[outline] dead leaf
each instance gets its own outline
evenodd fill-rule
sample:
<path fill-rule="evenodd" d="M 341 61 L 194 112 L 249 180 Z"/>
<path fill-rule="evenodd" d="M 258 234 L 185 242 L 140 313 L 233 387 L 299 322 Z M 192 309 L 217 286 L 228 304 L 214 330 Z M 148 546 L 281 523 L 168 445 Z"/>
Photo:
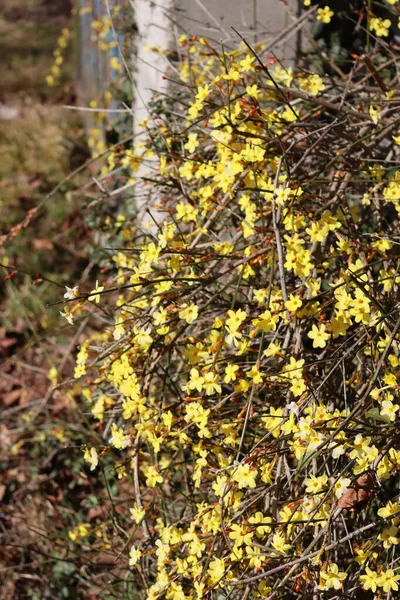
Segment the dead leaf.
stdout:
<path fill-rule="evenodd" d="M 38 238 L 33 240 L 33 243 L 34 249 L 39 251 L 46 250 L 53 250 L 54 246 L 53 242 L 49 239 L 43 238 Z"/>
<path fill-rule="evenodd" d="M 20 398 L 22 390 L 21 388 L 17 388 L 17 389 L 12 390 L 9 392 L 2 394 L 1 393 L 0 399 L 2 403 L 6 408 L 11 406 L 17 402 Z"/>
<path fill-rule="evenodd" d="M 0 330 L 0 356 L 5 357 L 14 354 L 16 349 L 15 346 L 20 346 L 24 340 L 24 336 L 16 331 L 6 331 L 3 327 Z"/>
<path fill-rule="evenodd" d="M 339 508 L 343 508 L 348 510 L 352 509 L 357 510 L 362 510 L 368 503 L 372 497 L 374 492 L 374 485 L 375 481 L 373 475 L 370 473 L 364 473 L 357 478 L 343 495 L 339 499 L 337 505 Z"/>
<path fill-rule="evenodd" d="M 12 349 L 17 343 L 18 345 L 18 339 L 15 337 L 7 337 L 9 338 L 4 337 L 3 339 L 0 339 L 0 356 L 5 357 L 13 353 Z"/>
<path fill-rule="evenodd" d="M 100 518 L 104 521 L 107 517 L 108 516 L 108 512 L 107 508 L 103 505 L 101 506 L 94 507 L 89 510 L 87 514 L 87 518 L 89 522 L 98 518 Z"/>
<path fill-rule="evenodd" d="M 104 552 L 100 552 L 95 555 L 96 564 L 106 566 L 110 566 L 116 563 L 116 559 L 115 555 L 108 553 Z"/>

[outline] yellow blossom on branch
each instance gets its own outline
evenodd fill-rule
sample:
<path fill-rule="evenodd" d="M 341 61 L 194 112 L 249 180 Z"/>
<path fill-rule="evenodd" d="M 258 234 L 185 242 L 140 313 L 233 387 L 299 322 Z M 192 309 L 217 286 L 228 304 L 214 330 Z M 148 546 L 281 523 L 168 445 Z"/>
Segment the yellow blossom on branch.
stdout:
<path fill-rule="evenodd" d="M 184 304 L 179 312 L 179 317 L 187 323 L 190 324 L 194 322 L 197 319 L 198 315 L 198 306 L 194 304 Z"/>
<path fill-rule="evenodd" d="M 347 578 L 347 573 L 339 571 L 338 565 L 335 563 L 330 563 L 325 569 L 321 569 L 320 575 L 322 582 L 319 586 L 321 590 L 327 590 L 332 589 L 338 590 L 342 588 L 344 580 Z"/>
<path fill-rule="evenodd" d="M 334 14 L 334 13 L 330 8 L 329 6 L 326 6 L 322 8 L 318 8 L 317 13 L 317 20 L 318 20 L 326 24 L 330 23 L 331 20 Z"/>
<path fill-rule="evenodd" d="M 330 337 L 330 333 L 326 332 L 326 325 L 322 324 L 319 328 L 316 324 L 312 326 L 312 330 L 308 333 L 308 337 L 313 340 L 313 348 L 325 348 L 326 344 Z"/>
<path fill-rule="evenodd" d="M 104 286 L 99 286 L 97 280 L 96 283 L 96 288 L 91 291 L 89 297 L 88 295 L 88 299 L 89 301 L 99 303 L 100 301 L 100 291 L 101 293 L 104 289 Z"/>

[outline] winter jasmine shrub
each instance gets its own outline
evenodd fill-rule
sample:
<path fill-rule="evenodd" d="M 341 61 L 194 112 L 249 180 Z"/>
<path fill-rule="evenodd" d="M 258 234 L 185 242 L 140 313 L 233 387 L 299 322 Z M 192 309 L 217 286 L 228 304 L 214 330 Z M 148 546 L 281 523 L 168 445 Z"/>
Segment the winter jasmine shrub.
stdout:
<path fill-rule="evenodd" d="M 400 202 L 398 74 L 388 65 L 373 67 L 377 56 L 354 57 L 351 73 L 331 76 L 286 66 L 243 41 L 238 50 L 226 52 L 201 39 L 182 37 L 179 75 L 169 97 L 155 100 L 151 116 L 142 124 L 148 139 L 142 146 L 112 153 L 112 169 L 120 165 L 130 182 L 140 164 L 147 174 L 136 181 L 136 194 L 151 190 L 150 227 L 116 216 L 118 230 L 100 281 L 86 294 L 73 287 L 63 315 L 73 322 L 90 310 L 101 319 L 101 331 L 84 341 L 77 356 L 75 395 L 90 411 L 88 439 L 98 441 L 83 448 L 89 470 L 97 474 L 104 459 L 113 464 L 117 478 L 111 493 L 121 507 L 117 521 L 107 521 L 113 538 L 108 543 L 119 569 L 118 576 L 132 583 L 140 599 L 322 597 L 354 593 L 360 588 L 385 595 L 398 590 L 398 565 L 394 559 L 400 539 L 398 396 L 400 315 L 398 311 L 399 273 L 398 247 Z M 334 6 L 319 7 L 317 18 L 326 23 L 333 16 Z M 389 64 L 396 52 L 376 41 L 376 52 L 386 52 Z M 371 18 L 370 31 L 383 36 L 383 25 Z"/>

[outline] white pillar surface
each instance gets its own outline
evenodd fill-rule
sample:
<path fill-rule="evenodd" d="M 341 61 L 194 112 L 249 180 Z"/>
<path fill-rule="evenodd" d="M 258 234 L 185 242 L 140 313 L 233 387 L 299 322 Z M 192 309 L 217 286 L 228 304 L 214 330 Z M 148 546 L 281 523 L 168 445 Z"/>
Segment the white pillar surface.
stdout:
<path fill-rule="evenodd" d="M 148 116 L 147 108 L 154 91 L 160 92 L 167 89 L 167 83 L 162 77 L 168 64 L 163 55 L 148 51 L 148 46 L 155 46 L 165 49 L 171 47 L 173 40 L 170 22 L 168 16 L 171 12 L 172 6 L 172 0 L 158 0 L 154 2 L 150 0 L 135 0 L 134 4 L 135 10 L 136 24 L 138 29 L 137 70 L 135 78 L 136 83 L 134 91 L 135 104 L 134 113 L 135 129 L 137 128 L 137 124 Z"/>

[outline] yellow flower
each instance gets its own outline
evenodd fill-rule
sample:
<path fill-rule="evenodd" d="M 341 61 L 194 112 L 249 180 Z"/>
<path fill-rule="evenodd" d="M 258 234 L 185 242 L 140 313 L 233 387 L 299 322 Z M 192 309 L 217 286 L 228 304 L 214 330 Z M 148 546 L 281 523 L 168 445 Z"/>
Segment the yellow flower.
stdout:
<path fill-rule="evenodd" d="M 252 568 L 260 568 L 265 561 L 266 560 L 266 556 L 262 554 L 261 549 L 256 546 L 252 547 L 248 545 L 247 547 L 246 545 L 246 556 L 249 560 L 249 566 Z"/>
<path fill-rule="evenodd" d="M 279 553 L 286 554 L 286 552 L 290 549 L 291 545 L 291 544 L 286 543 L 286 539 L 283 535 L 279 533 L 275 533 L 272 540 L 272 545 Z"/>
<path fill-rule="evenodd" d="M 193 162 L 192 162 L 188 160 L 183 163 L 183 165 L 179 167 L 178 172 L 179 170 L 179 175 L 189 181 L 192 179 L 193 175 L 194 166 Z"/>
<path fill-rule="evenodd" d="M 366 574 L 360 576 L 360 580 L 362 581 L 362 585 L 363 589 L 367 590 L 371 590 L 374 594 L 375 592 L 378 584 L 379 578 L 380 577 L 376 571 L 372 570 L 367 566 L 365 568 Z"/>
<path fill-rule="evenodd" d="M 272 588 L 270 586 L 269 587 L 265 581 L 262 581 L 258 584 L 257 589 L 260 596 L 260 597 L 265 598 L 269 597 Z M 305 0 L 305 2 L 309 1 L 311 0 Z"/>
<path fill-rule="evenodd" d="M 330 8 L 329 6 L 325 6 L 324 8 L 318 8 L 317 13 L 317 20 L 318 20 L 326 24 L 330 23 L 332 17 L 333 17 L 334 13 Z"/>
<path fill-rule="evenodd" d="M 292 384 L 291 382 L 290 390 L 296 398 L 300 396 L 304 393 L 307 388 L 305 382 L 303 378 L 298 378 L 300 379 L 293 379 Z"/>
<path fill-rule="evenodd" d="M 381 416 L 387 416 L 392 422 L 395 421 L 396 417 L 396 413 L 399 409 L 400 408 L 398 404 L 394 404 L 389 400 L 384 400 L 381 404 L 382 408 L 380 412 Z"/>
<path fill-rule="evenodd" d="M 236 374 L 239 369 L 239 367 L 230 363 L 226 366 L 225 371 L 224 383 L 231 383 L 229 382 L 234 381 L 238 378 Z"/>
<path fill-rule="evenodd" d="M 90 470 L 92 471 L 97 467 L 98 463 L 98 455 L 96 450 L 93 446 L 90 450 L 87 447 L 84 451 L 84 460 L 90 464 Z"/>
<path fill-rule="evenodd" d="M 261 511 L 257 511 L 254 516 L 249 518 L 249 523 L 256 526 L 256 536 L 260 538 L 263 537 L 271 531 L 271 527 L 269 525 L 272 521 L 272 517 L 265 517 Z"/>
<path fill-rule="evenodd" d="M 345 478 L 341 477 L 335 482 L 334 487 L 334 491 L 337 498 L 339 498 L 347 491 L 349 484 L 350 486 L 351 481 L 349 478 Z"/>
<path fill-rule="evenodd" d="M 260 328 L 263 332 L 276 331 L 276 326 L 279 320 L 279 316 L 275 315 L 273 316 L 269 310 L 265 310 L 257 319 L 252 320 L 252 324 Z"/>
<path fill-rule="evenodd" d="M 134 566 L 139 560 L 141 556 L 141 552 L 139 548 L 137 548 L 134 546 L 132 546 L 132 547 L 129 554 L 129 566 Z"/>
<path fill-rule="evenodd" d="M 225 493 L 226 489 L 227 477 L 223 475 L 219 475 L 212 486 L 212 488 L 216 496 L 220 498 L 221 496 L 222 498 Z"/>
<path fill-rule="evenodd" d="M 364 563 L 368 563 L 369 561 L 374 560 L 379 556 L 376 552 L 371 552 L 371 546 L 368 544 L 362 547 L 358 548 L 355 549 L 356 556 L 355 560 L 359 565 L 363 565 Z"/>
<path fill-rule="evenodd" d="M 340 336 L 346 335 L 347 330 L 351 324 L 350 320 L 349 322 L 345 321 L 343 317 L 333 317 L 329 322 L 327 326 L 327 330 L 331 333 L 334 339 Z"/>
<path fill-rule="evenodd" d="M 260 96 L 261 91 L 255 83 L 254 85 L 246 87 L 246 93 L 250 96 L 254 98 L 258 98 L 259 94 Z"/>
<path fill-rule="evenodd" d="M 275 80 L 281 83 L 286 87 L 290 87 L 291 84 L 293 80 L 293 69 L 292 67 L 288 67 L 286 68 L 281 65 L 277 65 L 274 70 L 274 76 Z"/>
<path fill-rule="evenodd" d="M 139 524 L 143 519 L 146 513 L 147 512 L 143 509 L 144 508 L 140 509 L 137 503 L 135 503 L 133 508 L 130 509 L 131 517 L 131 519 L 135 521 L 135 523 Z"/>
<path fill-rule="evenodd" d="M 95 289 L 90 292 L 91 295 L 88 296 L 88 300 L 94 302 L 99 303 L 100 301 L 100 291 L 101 293 L 104 289 L 104 286 L 100 286 L 98 285 L 98 281 L 96 281 L 96 285 Z"/>
<path fill-rule="evenodd" d="M 74 286 L 73 288 L 69 288 L 67 285 L 66 288 L 67 292 L 64 294 L 64 298 L 71 299 L 73 299 L 79 296 L 80 294 L 80 292 L 78 286 Z"/>
<path fill-rule="evenodd" d="M 179 46 L 181 46 L 181 47 L 185 45 L 187 41 L 187 36 L 184 34 L 183 34 L 179 36 L 178 41 Z"/>
<path fill-rule="evenodd" d="M 69 324 L 73 324 L 73 316 L 68 306 L 66 306 L 63 313 L 63 311 L 60 311 L 59 314 L 66 319 Z"/>
<path fill-rule="evenodd" d="M 300 308 L 302 304 L 302 300 L 299 296 L 295 296 L 292 294 L 290 294 L 289 298 L 290 299 L 286 301 L 285 306 L 290 312 L 294 312 L 299 308 Z"/>
<path fill-rule="evenodd" d="M 48 372 L 47 377 L 54 387 L 55 386 L 56 386 L 58 382 L 58 378 L 59 376 L 57 368 L 53 367 L 51 367 Z"/>
<path fill-rule="evenodd" d="M 379 539 L 383 541 L 383 546 L 387 549 L 394 545 L 395 545 L 399 544 L 400 540 L 396 535 L 398 533 L 398 529 L 395 525 L 391 525 L 390 527 L 385 528 L 379 536 Z"/>
<path fill-rule="evenodd" d="M 196 100 L 196 102 L 191 105 L 188 111 L 188 116 L 193 120 L 197 118 L 200 112 L 203 108 L 203 104 L 200 100 Z"/>
<path fill-rule="evenodd" d="M 377 585 L 383 588 L 384 592 L 388 593 L 392 590 L 394 591 L 398 591 L 399 587 L 396 581 L 400 580 L 400 575 L 396 575 L 392 569 L 387 569 L 386 571 L 382 571 L 377 581 Z"/>
<path fill-rule="evenodd" d="M 342 586 L 344 581 L 347 577 L 347 573 L 343 572 L 339 572 L 338 565 L 335 563 L 330 563 L 326 570 L 320 570 L 320 576 L 323 581 L 318 588 L 322 590 L 327 590 L 333 588 L 339 590 Z"/>
<path fill-rule="evenodd" d="M 203 388 L 204 381 L 204 377 L 200 375 L 199 371 L 195 368 L 192 368 L 190 372 L 190 379 L 187 385 L 187 389 L 192 390 L 196 390 L 199 392 L 201 392 Z"/>
<path fill-rule="evenodd" d="M 211 372 L 207 372 L 204 376 L 204 388 L 206 392 L 207 395 L 212 395 L 216 392 L 217 393 L 221 393 L 222 391 L 220 384 L 218 382 L 218 376 L 217 374 L 210 371 Z"/>
<path fill-rule="evenodd" d="M 243 159 L 248 162 L 257 162 L 263 160 L 266 150 L 260 145 L 252 143 L 247 143 L 245 147 L 240 154 Z"/>
<path fill-rule="evenodd" d="M 247 317 L 247 313 L 240 309 L 238 311 L 228 310 L 228 317 L 225 326 L 229 334 L 227 339 L 228 343 L 233 342 L 237 347 L 237 340 L 241 339 L 242 335 L 238 330 Z"/>
<path fill-rule="evenodd" d="M 245 59 L 241 60 L 239 63 L 239 70 L 243 72 L 251 71 L 254 70 L 253 63 L 255 59 L 251 55 L 247 55 Z"/>
<path fill-rule="evenodd" d="M 199 145 L 199 143 L 197 140 L 198 135 L 195 133 L 189 133 L 187 142 L 184 146 L 184 148 L 188 150 L 191 153 L 193 153 Z"/>
<path fill-rule="evenodd" d="M 386 519 L 387 518 L 396 514 L 396 513 L 400 513 L 400 508 L 400 504 L 397 502 L 392 503 L 392 501 L 389 501 L 386 506 L 382 508 L 377 511 L 378 516 L 379 516 Z M 396 516 L 400 516 L 400 514 L 399 515 Z"/>
<path fill-rule="evenodd" d="M 149 466 L 143 471 L 145 471 L 146 481 L 146 485 L 152 488 L 154 488 L 155 487 L 157 483 L 161 483 L 163 482 L 163 478 L 158 471 L 154 466 Z"/>
<path fill-rule="evenodd" d="M 156 246 L 157 245 L 153 242 L 152 242 L 145 246 L 144 246 L 143 250 L 140 255 L 140 258 L 143 263 L 148 264 L 154 263 L 157 262 L 160 252 L 161 248 Z"/>
<path fill-rule="evenodd" d="M 301 89 L 303 89 L 308 92 L 312 95 L 317 96 L 319 92 L 325 90 L 325 85 L 320 77 L 317 73 L 313 73 L 307 77 L 302 77 L 304 78 L 299 79 L 299 84 Z"/>
<path fill-rule="evenodd" d="M 225 571 L 224 560 L 216 558 L 210 562 L 207 573 L 208 573 L 210 579 L 210 583 L 214 584 L 218 582 L 224 575 Z"/>
<path fill-rule="evenodd" d="M 120 71 L 122 70 L 122 67 L 119 61 L 118 57 L 112 57 L 110 61 L 110 64 L 111 68 L 119 72 Z"/>
<path fill-rule="evenodd" d="M 197 319 L 198 315 L 198 309 L 197 305 L 192 303 L 191 305 L 186 304 L 182 305 L 181 309 L 179 312 L 179 317 L 187 323 L 190 324 Z"/>
<path fill-rule="evenodd" d="M 129 444 L 129 437 L 125 435 L 124 430 L 119 428 L 114 422 L 111 429 L 111 436 L 108 442 L 117 449 L 121 449 L 126 448 Z"/>
<path fill-rule="evenodd" d="M 237 468 L 232 477 L 232 480 L 238 483 L 239 490 L 247 487 L 249 488 L 256 488 L 256 482 L 257 472 L 255 469 L 251 469 L 249 464 L 240 464 Z"/>
<path fill-rule="evenodd" d="M 73 541 L 75 541 L 80 537 L 84 538 L 88 536 L 90 532 L 90 525 L 85 523 L 78 523 L 77 527 L 74 530 L 70 530 L 68 533 L 69 538 Z"/>
<path fill-rule="evenodd" d="M 185 222 L 196 222 L 197 217 L 198 213 L 198 209 L 190 204 L 186 202 L 180 201 L 176 206 L 176 220 L 180 221 L 181 220 Z"/>
<path fill-rule="evenodd" d="M 289 363 L 282 369 L 281 374 L 282 377 L 290 379 L 298 379 L 302 378 L 303 374 L 302 368 L 304 364 L 304 359 L 297 360 L 293 357 L 290 357 Z"/>
<path fill-rule="evenodd" d="M 311 474 L 309 478 L 306 478 L 304 482 L 306 486 L 306 493 L 310 493 L 315 494 L 320 492 L 326 488 L 328 481 L 328 477 L 325 473 L 324 475 L 317 477 Z"/>
<path fill-rule="evenodd" d="M 275 191 L 275 200 L 278 205 L 283 206 L 288 200 L 290 198 L 291 192 L 290 188 L 286 188 L 279 186 Z"/>
<path fill-rule="evenodd" d="M 235 544 L 239 547 L 244 544 L 246 545 L 250 545 L 252 541 L 253 534 L 246 526 L 242 525 L 233 524 L 231 527 L 231 531 L 229 534 L 229 539 L 235 540 Z"/>
<path fill-rule="evenodd" d="M 326 333 L 326 325 L 322 324 L 319 328 L 314 324 L 311 331 L 308 333 L 308 337 L 313 340 L 313 348 L 325 348 L 326 344 L 330 337 L 330 333 Z"/>
<path fill-rule="evenodd" d="M 381 116 L 379 112 L 371 105 L 369 108 L 369 114 L 373 123 L 376 125 L 379 121 L 381 118 Z"/>
<path fill-rule="evenodd" d="M 235 68 L 230 68 L 228 72 L 224 76 L 223 74 L 223 79 L 227 79 L 226 80 L 235 82 L 239 80 L 241 76 L 239 71 Z"/>
<path fill-rule="evenodd" d="M 281 429 L 280 428 L 283 422 L 283 409 L 280 408 L 276 409 L 272 406 L 269 410 L 269 414 L 264 415 L 261 419 L 268 430 L 272 432 L 273 437 L 278 438 L 280 434 Z"/>
<path fill-rule="evenodd" d="M 377 36 L 382 37 L 387 37 L 389 34 L 389 29 L 392 22 L 388 19 L 382 19 L 378 17 L 375 17 L 370 19 L 369 23 L 369 27 L 371 31 L 375 31 Z"/>
<path fill-rule="evenodd" d="M 263 379 L 262 379 L 265 374 L 258 369 L 257 365 L 253 365 L 253 366 L 250 371 L 246 373 L 247 377 L 252 379 L 254 384 L 257 384 L 262 383 Z"/>
<path fill-rule="evenodd" d="M 199 86 L 196 95 L 196 99 L 202 102 L 204 100 L 208 97 L 211 92 L 211 90 L 208 84 L 203 85 L 205 86 Z"/>
<path fill-rule="evenodd" d="M 267 348 L 263 351 L 264 356 L 269 357 L 277 355 L 281 350 L 279 342 L 271 342 Z"/>
<path fill-rule="evenodd" d="M 261 480 L 265 483 L 269 485 L 272 485 L 272 481 L 273 463 L 267 463 L 260 468 Z M 269 517 L 265 518 L 268 522 Z"/>

